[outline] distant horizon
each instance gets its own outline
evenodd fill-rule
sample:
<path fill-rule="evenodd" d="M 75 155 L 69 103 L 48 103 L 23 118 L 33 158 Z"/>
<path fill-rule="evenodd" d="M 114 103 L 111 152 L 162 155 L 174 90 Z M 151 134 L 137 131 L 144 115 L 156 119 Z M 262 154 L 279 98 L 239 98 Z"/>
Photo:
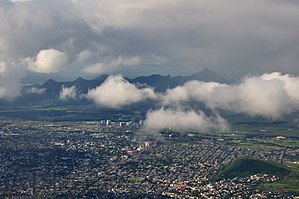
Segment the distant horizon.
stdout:
<path fill-rule="evenodd" d="M 109 75 L 107 76 L 114 75 L 118 75 L 120 74 L 126 77 L 130 78 L 134 78 L 142 76 L 149 76 L 157 74 L 165 76 L 170 75 L 171 77 L 180 76 L 187 76 L 195 74 L 201 72 L 206 68 L 212 71 L 215 71 L 206 67 L 204 67 L 200 70 L 196 72 L 183 74 L 179 73 L 166 73 L 168 72 L 162 73 L 154 73 L 156 72 L 149 73 L 151 72 L 146 73 L 126 74 L 120 73 L 114 72 L 116 73 L 104 73 L 100 74 L 86 75 L 82 74 L 78 76 L 74 75 L 70 75 L 64 74 L 60 76 L 59 74 L 51 74 L 53 75 L 45 74 L 39 74 L 27 72 L 29 73 L 26 76 L 22 81 L 23 84 L 39 84 L 44 82 L 50 79 L 52 79 L 56 81 L 71 81 L 75 80 L 80 77 L 86 79 L 90 80 L 102 75 Z M 217 71 L 216 70 L 215 72 L 219 73 Z"/>
<path fill-rule="evenodd" d="M 245 77 L 250 76 L 260 75 L 268 73 L 273 73 L 277 72 L 283 74 L 287 74 L 291 75 L 298 76 L 298 74 L 290 73 L 286 73 L 279 71 L 274 71 L 255 73 L 248 73 L 237 77 L 231 78 L 229 78 L 215 70 L 211 69 L 207 67 L 203 67 L 202 69 L 196 72 L 190 73 L 180 74 L 182 73 L 166 73 L 168 72 L 163 73 L 153 72 L 145 73 L 127 74 L 119 72 L 118 74 L 117 72 L 111 73 L 103 73 L 99 74 L 87 75 L 82 74 L 78 76 L 74 75 L 70 75 L 64 74 L 61 75 L 57 74 L 40 74 L 27 72 L 28 74 L 22 79 L 21 83 L 24 85 L 29 84 L 27 85 L 41 84 L 50 79 L 61 82 L 72 81 L 76 80 L 80 77 L 87 80 L 91 80 L 102 75 L 106 75 L 110 76 L 117 75 L 121 75 L 128 78 L 135 78 L 143 76 L 149 76 L 157 74 L 160 75 L 165 76 L 170 75 L 171 77 L 182 76 L 189 76 L 194 74 L 199 73 L 206 69 L 213 71 L 217 73 L 221 76 L 230 81 L 236 81 L 240 80 Z"/>

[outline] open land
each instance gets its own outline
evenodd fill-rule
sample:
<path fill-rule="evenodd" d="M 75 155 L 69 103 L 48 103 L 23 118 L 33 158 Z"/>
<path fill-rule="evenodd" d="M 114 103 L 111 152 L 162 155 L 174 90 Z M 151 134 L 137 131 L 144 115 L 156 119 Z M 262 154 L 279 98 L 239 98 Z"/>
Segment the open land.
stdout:
<path fill-rule="evenodd" d="M 114 114 L 96 113 L 83 113 L 82 120 L 63 121 L 63 114 L 53 115 L 56 120 L 39 118 L 34 119 L 29 115 L 29 119 L 23 118 L 24 112 L 33 114 L 42 110 L 41 116 L 46 113 L 59 111 L 72 112 L 77 115 L 80 111 L 59 107 L 57 108 L 36 108 L 32 110 L 0 110 L 4 112 L 21 112 L 18 118 L 2 117 L 0 124 L 0 196 L 14 198 L 140 198 L 220 198 L 241 196 L 245 197 L 268 198 L 292 198 L 299 194 L 298 186 L 299 164 L 299 129 L 289 124 L 274 123 L 234 124 L 229 131 L 220 133 L 206 132 L 177 132 L 167 129 L 163 131 L 151 134 L 142 132 L 142 113 L 133 111 Z M 267 161 L 267 164 L 273 164 L 281 166 L 286 171 L 283 176 L 280 172 L 273 173 L 262 170 L 243 176 L 224 177 L 214 180 L 216 175 L 226 166 L 243 157 L 251 157 Z M 93 117 L 101 118 L 95 121 Z"/>

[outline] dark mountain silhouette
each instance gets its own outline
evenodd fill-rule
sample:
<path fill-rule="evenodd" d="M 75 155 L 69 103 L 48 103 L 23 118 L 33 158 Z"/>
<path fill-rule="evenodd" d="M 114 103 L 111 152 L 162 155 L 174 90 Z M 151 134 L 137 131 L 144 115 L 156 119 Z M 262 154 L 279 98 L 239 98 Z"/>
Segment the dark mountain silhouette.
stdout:
<path fill-rule="evenodd" d="M 198 73 L 196 73 L 192 75 L 185 77 L 185 81 L 196 80 L 208 82 L 215 82 L 224 83 L 228 83 L 228 80 L 227 80 L 216 72 L 211 70 L 207 68 L 204 69 L 204 70 Z"/>
<path fill-rule="evenodd" d="M 95 88 L 103 83 L 109 76 L 105 74 L 97 77 L 93 79 L 89 80 L 80 77 L 73 81 L 64 82 L 60 82 L 50 79 L 45 82 L 41 85 L 29 86 L 24 86 L 22 96 L 17 99 L 14 103 L 26 104 L 31 103 L 46 102 L 51 104 L 52 102 L 59 103 L 64 103 L 59 101 L 59 95 L 62 89 L 62 86 L 66 87 L 70 87 L 75 86 L 78 94 L 85 94 L 91 89 Z M 152 87 L 157 92 L 164 92 L 168 89 L 176 87 L 182 85 L 188 81 L 196 80 L 200 81 L 211 82 L 228 83 L 228 81 L 216 72 L 205 68 L 204 70 L 198 73 L 193 74 L 189 76 L 178 76 L 172 77 L 169 75 L 164 76 L 159 74 L 155 74 L 148 76 L 142 76 L 131 79 L 129 78 L 124 78 L 128 81 L 139 86 L 145 86 Z M 29 90 L 33 88 L 44 90 L 44 92 L 40 93 L 33 93 Z M 75 104 L 81 103 L 76 100 Z M 86 100 L 81 100 L 81 102 L 84 101 L 86 102 Z"/>
<path fill-rule="evenodd" d="M 45 92 L 48 96 L 52 96 L 59 95 L 59 93 L 61 89 L 63 84 L 62 82 L 58 82 L 52 79 L 50 79 L 45 82 L 45 83 L 38 87 L 40 88 L 37 89 L 46 89 Z"/>
<path fill-rule="evenodd" d="M 198 73 L 188 76 L 181 76 L 171 77 L 170 75 L 164 76 L 157 74 L 145 77 L 145 76 L 138 77 L 129 81 L 132 83 L 136 83 L 145 84 L 152 87 L 158 92 L 164 92 L 169 88 L 173 88 L 183 84 L 187 82 L 187 81 L 196 80 L 200 81 L 211 82 L 228 83 L 228 80 L 227 80 L 216 72 L 205 68 L 204 70 Z"/>
<path fill-rule="evenodd" d="M 68 87 L 75 86 L 79 94 L 83 94 L 88 92 L 89 89 L 92 89 L 100 85 L 107 79 L 108 75 L 101 75 L 91 80 L 87 80 L 82 78 L 82 77 L 77 78 L 76 80 L 64 83 L 62 84 L 66 87 Z"/>
<path fill-rule="evenodd" d="M 134 79 L 128 79 L 129 82 L 137 84 L 144 84 L 148 86 L 152 87 L 156 90 L 154 91 L 162 92 L 167 90 L 167 88 L 171 88 L 176 86 L 174 85 L 179 85 L 179 82 L 176 83 L 174 80 L 175 79 L 169 76 L 171 75 L 163 76 L 159 74 L 154 74 L 149 76 L 144 76 L 138 77 Z"/>

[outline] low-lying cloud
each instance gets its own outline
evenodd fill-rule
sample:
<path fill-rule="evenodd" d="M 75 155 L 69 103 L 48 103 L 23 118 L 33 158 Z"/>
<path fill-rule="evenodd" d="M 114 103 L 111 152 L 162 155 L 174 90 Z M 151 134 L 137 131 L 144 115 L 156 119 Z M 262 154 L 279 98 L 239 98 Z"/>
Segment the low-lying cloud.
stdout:
<path fill-rule="evenodd" d="M 212 82 L 191 81 L 172 89 L 167 90 L 166 93 L 159 96 L 162 108 L 158 110 L 148 112 L 145 122 L 145 129 L 148 131 L 155 131 L 166 128 L 170 128 L 176 130 L 205 130 L 213 128 L 218 129 L 222 131 L 227 129 L 227 123 L 220 115 L 216 114 L 208 118 L 203 112 L 191 110 L 187 111 L 182 111 L 182 107 L 188 106 L 195 102 L 201 103 L 210 109 L 213 113 L 219 110 L 226 110 L 238 113 L 242 113 L 251 116 L 261 116 L 266 118 L 275 119 L 281 118 L 286 114 L 290 113 L 299 109 L 299 78 L 288 74 L 284 75 L 276 72 L 274 73 L 264 74 L 260 76 L 252 76 L 243 78 L 240 83 L 231 85 Z"/>
<path fill-rule="evenodd" d="M 77 90 L 75 86 L 69 87 L 62 86 L 62 88 L 59 95 L 59 99 L 63 101 L 71 100 L 72 99 L 76 99 L 77 97 Z"/>
<path fill-rule="evenodd" d="M 121 76 L 111 76 L 101 85 L 89 91 L 85 96 L 99 105 L 113 108 L 117 108 L 148 99 L 154 99 L 160 102 L 161 107 L 183 107 L 186 105 L 198 102 L 203 104 L 214 112 L 218 110 L 226 110 L 238 113 L 243 113 L 252 116 L 260 116 L 272 119 L 277 119 L 282 117 L 287 114 L 299 109 L 299 77 L 275 72 L 258 76 L 249 76 L 242 79 L 239 83 L 230 85 L 213 82 L 190 81 L 181 86 L 167 90 L 165 94 L 155 94 L 152 88 L 139 88 L 135 85 L 130 83 Z"/>
<path fill-rule="evenodd" d="M 33 87 L 28 89 L 27 88 L 26 93 L 31 94 L 38 94 L 38 95 L 42 94 L 46 92 L 46 88 L 41 88 Z"/>
<path fill-rule="evenodd" d="M 213 82 L 204 82 L 194 81 L 188 82 L 182 86 L 177 87 L 173 89 L 168 90 L 162 98 L 162 104 L 179 104 L 190 101 L 197 101 L 203 103 L 208 107 L 212 109 L 217 109 L 228 110 L 240 113 L 244 113 L 253 116 L 257 116 L 257 115 L 269 118 L 278 118 L 299 108 L 299 96 L 298 92 L 299 88 L 299 78 L 289 75 L 283 75 L 280 73 L 271 73 L 258 76 L 253 76 L 242 79 L 241 83 L 233 85 L 222 84 Z"/>
<path fill-rule="evenodd" d="M 180 109 L 168 109 L 162 108 L 154 111 L 149 111 L 146 116 L 146 119 L 144 123 L 144 127 L 145 131 L 152 132 L 158 131 L 162 129 L 182 130 L 199 131 L 197 130 L 204 131 L 212 129 L 216 131 L 224 131 L 229 129 L 227 122 L 219 115 L 210 116 L 209 118 L 206 114 L 200 111 L 189 110 L 185 111 Z"/>
<path fill-rule="evenodd" d="M 130 83 L 126 80 L 120 75 L 112 76 L 108 77 L 106 81 L 101 85 L 91 90 L 87 93 L 86 97 L 91 100 L 98 105 L 114 108 L 118 108 L 122 106 L 130 105 L 130 104 L 142 101 L 146 99 L 155 99 L 156 95 L 152 88 L 138 88 L 133 84 Z"/>

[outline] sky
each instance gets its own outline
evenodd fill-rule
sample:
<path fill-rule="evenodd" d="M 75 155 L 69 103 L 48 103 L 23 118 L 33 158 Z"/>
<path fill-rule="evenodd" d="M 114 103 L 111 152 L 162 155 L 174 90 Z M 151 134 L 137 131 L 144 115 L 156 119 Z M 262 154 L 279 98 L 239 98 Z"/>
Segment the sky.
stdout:
<path fill-rule="evenodd" d="M 78 95 L 76 87 L 62 87 L 58 98 L 63 101 L 74 100 L 85 98 L 99 106 L 118 108 L 147 100 L 155 100 L 159 102 L 159 109 L 148 111 L 145 123 L 147 129 L 171 127 L 176 128 L 184 127 L 227 129 L 227 123 L 218 112 L 222 110 L 274 119 L 278 119 L 299 109 L 299 65 L 299 1 L 295 0 L 183 0 L 51 0 L 0 0 L 0 99 L 13 100 L 20 96 L 23 83 L 36 83 L 51 78 L 62 81 L 73 80 L 80 76 L 90 78 L 104 74 L 112 75 L 102 84 L 84 94 Z M 206 67 L 219 73 L 228 79 L 240 79 L 232 85 L 207 82 L 192 81 L 162 93 L 155 93 L 152 87 L 140 88 L 126 81 L 123 76 L 130 77 L 153 74 L 188 75 L 198 72 Z M 203 103 L 214 113 L 208 116 L 200 110 L 194 110 L 187 105 L 195 101 Z M 39 95 L 47 91 L 33 86 L 28 92 Z"/>
<path fill-rule="evenodd" d="M 73 79 L 79 76 L 88 77 L 105 73 L 110 74 L 123 74 L 127 76 L 147 75 L 154 73 L 177 75 L 186 75 L 201 71 L 205 67 L 216 71 L 229 79 L 236 78 L 249 74 L 259 74 L 267 72 L 278 72 L 299 74 L 299 2 L 295 0 L 228 0 L 224 1 L 208 0 L 144 0 L 36 0 L 0 0 L 0 61 L 8 65 L 17 65 L 24 74 L 22 79 L 54 78 L 63 79 Z"/>

